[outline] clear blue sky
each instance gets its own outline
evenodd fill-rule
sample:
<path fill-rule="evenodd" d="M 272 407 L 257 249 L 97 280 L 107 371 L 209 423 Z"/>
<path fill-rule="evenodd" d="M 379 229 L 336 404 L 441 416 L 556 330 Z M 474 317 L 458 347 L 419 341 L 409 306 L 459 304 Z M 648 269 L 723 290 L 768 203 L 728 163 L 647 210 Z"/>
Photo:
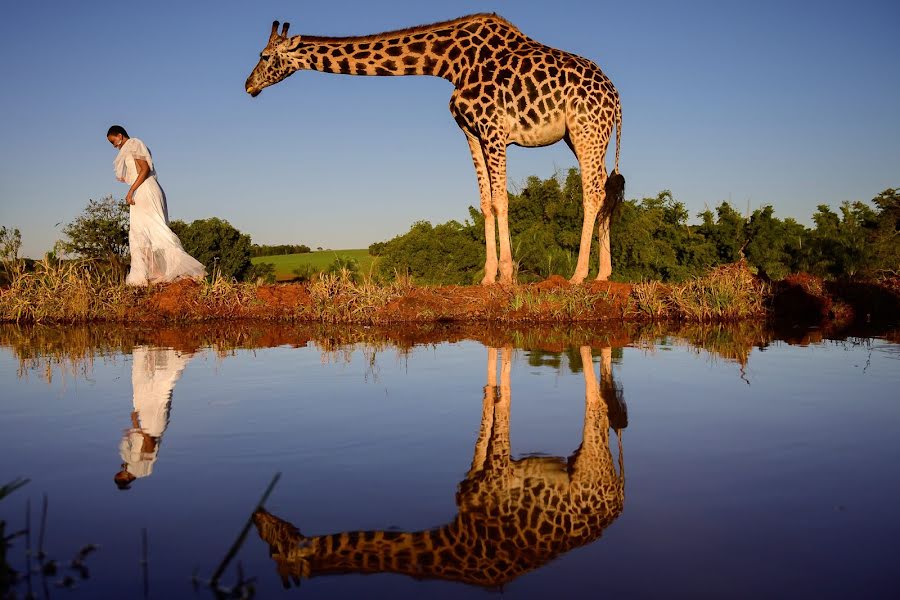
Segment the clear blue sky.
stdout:
<path fill-rule="evenodd" d="M 817 205 L 869 199 L 885 188 L 900 186 L 900 50 L 897 34 L 900 6 L 897 0 L 844 2 L 712 2 L 545 0 L 431 2 L 413 1 L 183 1 L 125 2 L 48 0 L 4 3 L 0 11 L 0 224 L 21 228 L 26 255 L 39 256 L 61 236 L 59 222 L 70 222 L 90 199 L 127 191 L 112 174 L 113 149 L 103 137 L 109 124 L 120 123 L 152 149 L 172 218 L 188 220 L 218 215 L 262 243 L 297 243 L 334 248 L 362 247 L 404 232 L 416 220 L 466 219 L 468 205 L 478 206 L 477 185 L 466 143 L 448 112 L 451 84 L 431 77 L 371 78 L 300 72 L 251 100 L 242 87 L 265 42 L 272 20 L 290 21 L 292 34 L 358 35 L 444 20 L 475 12 L 498 12 L 538 41 L 588 57 L 599 64 L 621 92 L 624 116 L 621 168 L 628 181 L 627 197 L 641 198 L 669 188 L 694 214 L 728 199 L 741 210 L 771 203 L 779 216 L 808 222 Z M 509 181 L 513 189 L 529 175 L 548 177 L 577 163 L 563 143 L 544 149 L 510 148 Z"/>

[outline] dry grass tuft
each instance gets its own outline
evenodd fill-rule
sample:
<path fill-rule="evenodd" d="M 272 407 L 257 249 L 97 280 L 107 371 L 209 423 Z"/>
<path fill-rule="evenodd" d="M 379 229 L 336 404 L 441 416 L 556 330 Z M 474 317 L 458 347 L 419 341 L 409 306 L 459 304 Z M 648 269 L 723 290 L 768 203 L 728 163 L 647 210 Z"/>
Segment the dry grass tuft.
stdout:
<path fill-rule="evenodd" d="M 124 317 L 125 312 L 145 291 L 128 287 L 117 281 L 91 261 L 71 261 L 54 264 L 46 259 L 36 264 L 34 271 L 18 273 L 7 288 L 0 290 L 0 321 L 35 322 L 56 321 L 79 322 L 98 320 L 113 320 Z"/>
<path fill-rule="evenodd" d="M 371 277 L 366 276 L 357 281 L 349 270 L 342 268 L 339 272 L 322 274 L 308 286 L 308 292 L 312 300 L 312 304 L 308 318 L 329 323 L 345 322 L 358 323 L 374 323 L 377 319 L 376 314 L 392 301 L 401 297 L 412 289 L 413 285 L 409 277 L 398 277 L 393 281 L 386 284 L 378 284 Z"/>
<path fill-rule="evenodd" d="M 638 316 L 654 320 L 673 319 L 700 322 L 723 321 L 764 318 L 766 314 L 766 303 L 771 293 L 769 285 L 754 276 L 744 262 L 740 262 L 715 268 L 703 277 L 694 278 L 684 283 L 666 286 L 654 281 L 639 283 L 632 287 L 630 312 Z"/>

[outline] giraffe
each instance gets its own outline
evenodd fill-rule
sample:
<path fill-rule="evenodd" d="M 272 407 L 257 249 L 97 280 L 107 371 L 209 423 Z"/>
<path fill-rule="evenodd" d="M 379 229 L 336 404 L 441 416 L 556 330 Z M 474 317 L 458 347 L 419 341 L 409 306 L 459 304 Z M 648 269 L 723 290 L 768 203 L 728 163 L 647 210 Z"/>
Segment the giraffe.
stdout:
<path fill-rule="evenodd" d="M 482 284 L 494 283 L 499 269 L 501 283 L 513 282 L 513 268 L 508 221 L 507 146 L 541 147 L 565 140 L 580 164 L 584 212 L 578 258 L 571 282 L 580 283 L 588 276 L 589 258 L 594 225 L 599 221 L 599 266 L 597 280 L 607 280 L 611 273 L 609 226 L 611 212 L 623 198 L 625 179 L 618 171 L 622 116 L 618 91 L 597 65 L 585 58 L 543 45 L 523 34 L 517 27 L 495 14 L 477 14 L 443 22 L 371 35 L 348 37 L 287 36 L 288 22 L 278 34 L 278 21 L 273 22 L 270 37 L 244 87 L 252 97 L 300 69 L 352 75 L 386 76 L 395 75 L 428 75 L 448 79 L 454 86 L 449 105 L 452 116 L 465 135 L 474 163 L 485 224 L 486 256 Z M 616 129 L 615 168 L 608 177 L 604 159 L 614 125 Z"/>
<path fill-rule="evenodd" d="M 509 436 L 511 347 L 488 349 L 487 385 L 483 389 L 482 418 L 471 467 L 456 491 L 457 516 L 446 525 L 423 531 L 357 531 L 310 537 L 302 535 L 295 526 L 260 508 L 252 517 L 261 538 L 268 544 L 284 587 L 320 575 L 358 573 L 397 573 L 416 577 L 455 581 L 496 589 L 568 551 L 596 540 L 622 511 L 624 502 L 624 468 L 621 439 L 624 405 L 610 376 L 604 385 L 598 385 L 589 346 L 580 347 L 585 383 L 585 411 L 581 446 L 569 458 L 538 456 L 512 459 Z M 609 445 L 609 429 L 612 425 L 618 439 L 618 474 Z M 601 350 L 601 375 L 611 376 L 609 348 Z M 500 384 L 496 378 L 498 350 L 500 354 Z"/>

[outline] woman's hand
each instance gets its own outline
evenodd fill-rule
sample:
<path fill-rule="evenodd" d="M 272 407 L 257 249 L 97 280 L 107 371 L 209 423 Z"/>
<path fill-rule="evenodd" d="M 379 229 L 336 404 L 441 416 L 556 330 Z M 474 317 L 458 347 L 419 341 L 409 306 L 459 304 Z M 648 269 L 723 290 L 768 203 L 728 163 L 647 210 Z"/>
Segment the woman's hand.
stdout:
<path fill-rule="evenodd" d="M 135 203 L 133 198 L 134 192 L 150 175 L 150 170 L 149 163 L 142 159 L 136 158 L 134 160 L 138 173 L 137 177 L 126 195 L 125 200 L 129 205 L 134 205 Z"/>

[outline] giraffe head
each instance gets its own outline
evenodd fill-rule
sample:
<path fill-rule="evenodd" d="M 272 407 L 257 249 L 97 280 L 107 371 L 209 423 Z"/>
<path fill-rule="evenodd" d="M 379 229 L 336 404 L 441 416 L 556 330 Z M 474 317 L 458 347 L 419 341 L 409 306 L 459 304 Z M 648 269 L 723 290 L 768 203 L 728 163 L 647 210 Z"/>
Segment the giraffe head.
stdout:
<path fill-rule="evenodd" d="M 284 22 L 280 35 L 278 31 L 279 22 L 275 21 L 272 25 L 272 29 L 267 44 L 260 54 L 260 60 L 246 81 L 245 86 L 246 92 L 255 98 L 264 88 L 279 82 L 298 70 L 304 68 L 302 54 L 295 52 L 289 52 L 293 42 L 298 41 L 299 35 L 292 38 L 286 36 L 290 23 Z"/>
<path fill-rule="evenodd" d="M 270 557 L 275 560 L 279 575 L 285 588 L 290 587 L 291 579 L 295 585 L 299 586 L 302 578 L 309 578 L 311 574 L 311 567 L 310 560 L 314 550 L 311 546 L 308 538 L 302 535 L 299 530 L 290 523 L 282 520 L 269 513 L 264 508 L 259 508 L 253 513 L 252 518 L 262 539 L 270 546 Z"/>

